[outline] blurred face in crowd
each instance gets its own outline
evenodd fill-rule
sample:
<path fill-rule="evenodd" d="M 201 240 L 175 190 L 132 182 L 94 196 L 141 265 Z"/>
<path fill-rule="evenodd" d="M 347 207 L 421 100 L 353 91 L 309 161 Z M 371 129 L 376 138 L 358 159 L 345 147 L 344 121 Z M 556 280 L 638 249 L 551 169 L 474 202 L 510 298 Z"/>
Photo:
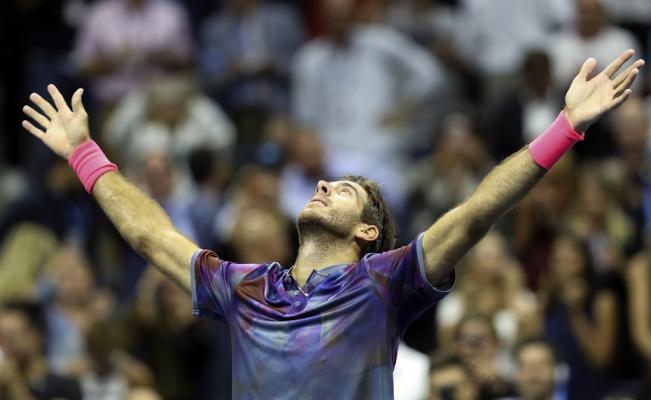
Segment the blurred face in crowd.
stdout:
<path fill-rule="evenodd" d="M 441 368 L 433 370 L 430 374 L 430 400 L 472 400 L 476 399 L 476 389 L 466 369 L 460 365 L 448 365 Z"/>
<path fill-rule="evenodd" d="M 12 310 L 4 310 L 0 312 L 0 348 L 5 356 L 19 362 L 27 361 L 41 350 L 42 339 L 40 333 L 31 326 L 27 317 L 20 312 Z"/>
<path fill-rule="evenodd" d="M 479 358 L 486 359 L 490 359 L 495 355 L 497 343 L 488 320 L 481 318 L 472 318 L 461 322 L 461 324 L 458 329 L 457 346 L 457 351 L 460 358 L 468 364 L 472 364 L 474 360 Z"/>
<path fill-rule="evenodd" d="M 279 216 L 265 210 L 255 209 L 249 209 L 243 211 L 238 217 L 237 222 L 233 230 L 231 241 L 237 255 L 237 259 L 247 263 L 264 263 L 274 260 L 284 265 L 289 261 L 291 249 L 290 241 L 287 228 Z"/>
<path fill-rule="evenodd" d="M 93 293 L 94 285 L 94 280 L 88 264 L 83 255 L 73 248 L 63 248 L 57 255 L 55 260 L 57 277 L 56 281 L 57 295 L 57 299 L 63 303 L 73 305 L 82 305 L 86 304 Z"/>
<path fill-rule="evenodd" d="M 173 189 L 173 175 L 172 166 L 167 156 L 162 153 L 151 153 L 146 155 L 143 164 L 144 178 L 147 186 L 153 197 L 159 200 L 164 200 L 171 196 Z"/>
<path fill-rule="evenodd" d="M 632 97 L 615 111 L 613 115 L 613 128 L 615 135 L 615 139 L 620 149 L 624 151 L 633 151 L 640 152 L 645 150 L 648 139 L 650 124 L 649 117 L 646 113 L 644 102 L 640 97 Z"/>
<path fill-rule="evenodd" d="M 581 36 L 588 38 L 592 37 L 599 33 L 606 21 L 606 14 L 600 0 L 576 0 L 577 8 L 577 27 Z"/>
<path fill-rule="evenodd" d="M 346 37 L 353 23 L 354 1 L 350 0 L 323 0 L 323 9 L 326 20 L 326 23 L 329 33 L 337 39 L 342 39 Z"/>
<path fill-rule="evenodd" d="M 279 180 L 277 175 L 268 170 L 253 167 L 247 171 L 240 182 L 240 191 L 244 198 L 247 205 L 255 208 L 268 209 L 277 207 L 279 199 Z"/>
<path fill-rule="evenodd" d="M 368 200 L 368 196 L 363 187 L 353 181 L 339 181 L 329 182 L 321 180 L 317 185 L 314 195 L 299 214 L 298 219 L 299 235 L 327 233 L 338 238 L 353 240 L 359 227 L 364 206 Z"/>
<path fill-rule="evenodd" d="M 552 351 L 546 344 L 540 343 L 531 343 L 521 348 L 517 355 L 517 364 L 516 383 L 517 389 L 521 399 L 526 400 L 548 400 L 552 398 L 555 383 L 554 372 L 554 357 Z"/>
<path fill-rule="evenodd" d="M 565 237 L 559 237 L 554 241 L 550 258 L 551 276 L 557 283 L 566 283 L 578 279 L 582 279 L 587 267 L 587 261 L 581 249 L 575 241 Z"/>
<path fill-rule="evenodd" d="M 607 213 L 610 197 L 600 176 L 595 171 L 588 171 L 581 176 L 579 181 L 578 194 L 578 202 L 581 206 L 580 212 L 586 216 L 591 218 L 593 222 L 603 223 Z"/>
<path fill-rule="evenodd" d="M 292 150 L 292 157 L 295 162 L 300 165 L 308 176 L 314 176 L 322 173 L 323 153 L 320 141 L 318 136 L 315 132 L 309 131 L 304 131 L 299 133 L 298 133 L 293 137 Z"/>

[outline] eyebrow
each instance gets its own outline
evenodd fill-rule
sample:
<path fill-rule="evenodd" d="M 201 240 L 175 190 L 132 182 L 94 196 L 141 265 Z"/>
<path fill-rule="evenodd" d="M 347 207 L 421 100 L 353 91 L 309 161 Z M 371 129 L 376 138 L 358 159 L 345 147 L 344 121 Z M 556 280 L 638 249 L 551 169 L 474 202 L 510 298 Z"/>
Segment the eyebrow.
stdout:
<path fill-rule="evenodd" d="M 360 197 L 359 193 L 356 187 L 350 183 L 346 181 L 340 181 L 341 183 L 341 185 L 351 188 L 354 192 L 357 198 L 361 198 Z"/>

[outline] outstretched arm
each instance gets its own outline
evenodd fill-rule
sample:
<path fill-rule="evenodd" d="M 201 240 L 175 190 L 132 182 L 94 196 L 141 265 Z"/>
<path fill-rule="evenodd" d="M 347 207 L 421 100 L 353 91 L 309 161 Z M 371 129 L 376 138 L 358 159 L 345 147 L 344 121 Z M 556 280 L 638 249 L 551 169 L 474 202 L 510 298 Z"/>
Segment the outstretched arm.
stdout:
<path fill-rule="evenodd" d="M 428 280 L 434 285 L 438 285 L 449 276 L 454 266 L 475 243 L 480 240 L 495 222 L 510 209 L 544 176 L 546 169 L 533 159 L 529 148 L 524 148 L 505 160 L 488 174 L 470 197 L 465 202 L 448 212 L 426 231 L 423 238 L 424 259 Z M 631 93 L 630 87 L 645 61 L 639 59 L 622 73 L 616 74 L 625 62 L 632 57 L 633 51 L 629 50 L 623 53 L 599 74 L 592 76 L 597 61 L 591 58 L 586 61 L 572 83 L 566 95 L 564 113 L 568 121 L 577 132 L 583 132 L 595 121 L 612 109 L 620 105 Z"/>
<path fill-rule="evenodd" d="M 199 247 L 177 231 L 164 211 L 156 202 L 117 172 L 108 172 L 101 175 L 92 188 L 92 195 L 126 241 L 138 252 L 187 292 L 191 292 L 190 274 L 188 270 L 192 255 Z M 83 89 L 76 90 L 72 98 L 72 111 L 67 105 L 62 95 L 54 85 L 49 85 L 48 90 L 54 102 L 54 106 L 35 92 L 29 97 L 41 112 L 29 106 L 24 106 L 23 111 L 42 127 L 42 130 L 28 121 L 23 121 L 23 127 L 46 144 L 53 152 L 68 160 L 78 148 L 89 141 L 88 117 L 81 101 Z"/>

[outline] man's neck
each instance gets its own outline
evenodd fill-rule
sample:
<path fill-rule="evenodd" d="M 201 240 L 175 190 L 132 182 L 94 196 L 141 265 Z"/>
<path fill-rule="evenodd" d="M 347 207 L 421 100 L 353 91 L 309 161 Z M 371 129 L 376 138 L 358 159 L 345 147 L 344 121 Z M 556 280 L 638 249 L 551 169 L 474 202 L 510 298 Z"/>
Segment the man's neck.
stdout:
<path fill-rule="evenodd" d="M 325 238 L 315 239 L 305 238 L 300 245 L 297 258 L 292 271 L 292 276 L 296 280 L 300 287 L 304 286 L 308 278 L 313 270 L 319 270 L 333 265 L 353 263 L 359 261 L 359 256 L 357 248 L 354 242 L 343 240 L 340 238 Z"/>

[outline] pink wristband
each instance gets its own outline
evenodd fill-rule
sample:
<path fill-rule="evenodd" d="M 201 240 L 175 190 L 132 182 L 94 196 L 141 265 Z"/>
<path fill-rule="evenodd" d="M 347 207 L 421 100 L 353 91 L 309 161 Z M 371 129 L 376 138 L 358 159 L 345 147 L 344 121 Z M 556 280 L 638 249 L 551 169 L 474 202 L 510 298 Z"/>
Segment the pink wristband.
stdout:
<path fill-rule="evenodd" d="M 537 164 L 546 169 L 550 169 L 575 143 L 584 139 L 584 135 L 576 133 L 562 110 L 555 121 L 541 134 L 529 144 L 529 150 L 533 159 Z"/>
<path fill-rule="evenodd" d="M 117 166 L 109 161 L 103 152 L 93 140 L 89 140 L 77 148 L 69 158 L 68 162 L 79 178 L 87 192 L 91 193 L 93 187 L 96 181 L 106 172 L 118 170 Z"/>

